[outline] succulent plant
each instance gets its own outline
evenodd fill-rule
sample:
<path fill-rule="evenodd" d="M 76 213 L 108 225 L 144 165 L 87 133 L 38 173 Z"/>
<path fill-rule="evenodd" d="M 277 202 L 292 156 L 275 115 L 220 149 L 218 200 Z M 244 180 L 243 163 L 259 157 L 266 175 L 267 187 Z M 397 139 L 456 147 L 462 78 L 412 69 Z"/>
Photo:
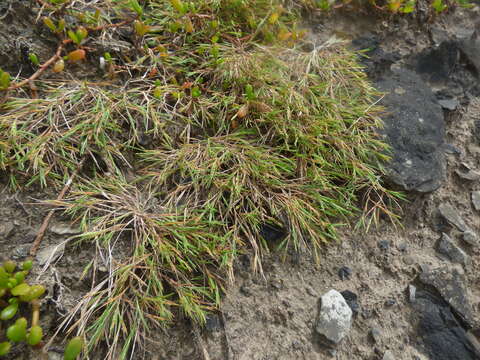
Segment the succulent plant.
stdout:
<path fill-rule="evenodd" d="M 45 286 L 38 284 L 31 285 L 24 281 L 33 266 L 32 260 L 28 260 L 20 264 L 10 260 L 6 260 L 0 268 L 0 320 L 10 324 L 6 329 L 5 336 L 7 341 L 0 343 L 0 357 L 9 353 L 13 343 L 25 342 L 32 346 L 39 344 L 43 336 L 43 331 L 39 324 L 39 316 L 40 304 L 38 300 L 45 292 Z M 31 308 L 31 321 L 30 328 L 28 328 L 28 320 L 24 317 L 19 317 L 12 323 L 15 317 L 19 312 L 20 308 L 28 303 Z"/>

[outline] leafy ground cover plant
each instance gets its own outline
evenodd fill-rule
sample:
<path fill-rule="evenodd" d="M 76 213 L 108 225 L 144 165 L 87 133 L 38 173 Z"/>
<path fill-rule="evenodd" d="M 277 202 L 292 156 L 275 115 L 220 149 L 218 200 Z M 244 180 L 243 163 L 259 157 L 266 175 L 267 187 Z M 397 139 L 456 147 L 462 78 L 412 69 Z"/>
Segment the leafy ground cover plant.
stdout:
<path fill-rule="evenodd" d="M 29 273 L 32 267 L 32 261 L 25 261 L 17 269 L 17 264 L 13 261 L 8 261 L 4 262 L 0 269 L 0 306 L 2 309 L 0 313 L 0 320 L 5 324 L 9 324 L 4 333 L 0 335 L 4 338 L 0 344 L 0 357 L 9 354 L 12 344 L 24 342 L 31 346 L 37 346 L 41 341 L 44 334 L 39 322 L 40 304 L 38 299 L 44 294 L 45 288 L 39 284 L 31 285 L 26 282 L 25 278 Z M 17 317 L 19 311 L 23 304 L 29 306 L 31 310 L 31 321 L 29 327 L 28 320 L 24 317 Z"/>
<path fill-rule="evenodd" d="M 29 284 L 25 279 L 30 273 L 34 264 L 31 260 L 27 260 L 19 264 L 11 260 L 5 260 L 0 268 L 0 330 L 0 357 L 8 356 L 11 352 L 12 348 L 15 344 L 25 344 L 31 347 L 36 357 L 42 357 L 41 353 L 44 342 L 43 343 L 44 332 L 40 322 L 40 314 L 41 298 L 44 294 L 46 290 L 44 286 L 40 284 Z M 80 337 L 75 337 L 69 341 L 65 350 L 64 359 L 75 360 L 82 350 L 83 346 L 83 339 Z M 30 323 L 27 317 L 21 316 L 30 310 Z"/>
<path fill-rule="evenodd" d="M 335 1 L 337 0 L 305 0 L 304 4 L 312 8 L 319 9 L 323 11 L 331 11 L 337 9 L 346 7 L 355 8 L 360 11 L 365 10 L 373 10 L 380 13 L 393 14 L 412 14 L 416 13 L 419 1 L 415 0 L 382 0 L 378 1 L 374 0 L 365 1 L 345 0 Z M 469 0 L 434 0 L 430 2 L 431 16 L 437 15 L 457 7 L 471 7 L 472 5 Z"/>
<path fill-rule="evenodd" d="M 306 246 L 320 259 L 320 247 L 337 237 L 336 229 L 355 215 L 366 229 L 384 213 L 395 221 L 394 209 L 401 195 L 385 188 L 382 179 L 388 149 L 379 136 L 381 109 L 375 105 L 380 95 L 371 86 L 353 54 L 340 44 L 330 43 L 311 49 L 304 39 L 305 33 L 296 22 L 304 3 L 274 0 L 134 1 L 104 1 L 100 3 L 38 0 L 44 26 L 59 43 L 51 59 L 40 59 L 34 54 L 28 58 L 39 69 L 30 77 L 23 80 L 0 74 L 0 83 L 4 96 L 0 116 L 0 165 L 13 187 L 33 184 L 62 186 L 72 174 L 78 172 L 71 194 L 50 203 L 78 222 L 83 232 L 74 240 L 95 245 L 99 255 L 86 266 L 86 271 L 96 272 L 95 263 L 102 262 L 109 271 L 106 277 L 98 273 L 90 290 L 78 303 L 60 327 L 85 334 L 87 354 L 102 342 L 108 343 L 108 359 L 125 359 L 140 346 L 145 346 L 159 327 L 166 326 L 180 315 L 202 324 L 208 312 L 217 308 L 226 283 L 233 278 L 233 262 L 239 253 L 252 249 L 256 270 L 261 270 L 261 255 L 273 247 L 263 232 L 266 227 L 281 229 L 282 236 L 276 247 L 295 250 Z M 104 40 L 115 43 L 114 51 L 105 51 Z"/>

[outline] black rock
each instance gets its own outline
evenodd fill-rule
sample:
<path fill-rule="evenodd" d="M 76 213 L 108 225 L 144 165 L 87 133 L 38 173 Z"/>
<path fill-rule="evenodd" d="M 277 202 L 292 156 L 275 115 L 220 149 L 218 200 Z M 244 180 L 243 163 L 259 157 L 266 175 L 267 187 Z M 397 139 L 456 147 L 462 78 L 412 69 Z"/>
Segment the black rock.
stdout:
<path fill-rule="evenodd" d="M 268 242 L 274 242 L 283 240 L 286 236 L 287 235 L 287 231 L 283 228 L 275 224 L 265 223 L 260 226 L 260 236 Z"/>
<path fill-rule="evenodd" d="M 390 245 L 390 241 L 386 240 L 382 240 L 378 242 L 378 246 L 380 249 L 385 251 L 389 249 Z"/>
<path fill-rule="evenodd" d="M 445 41 L 435 48 L 428 48 L 418 56 L 416 67 L 417 72 L 422 75 L 423 78 L 428 81 L 435 84 L 447 82 L 459 58 L 459 51 L 458 44 L 453 41 Z"/>
<path fill-rule="evenodd" d="M 457 320 L 447 304 L 441 299 L 423 290 L 417 293 L 417 298 L 413 306 L 416 311 L 418 339 L 422 345 L 424 351 L 428 354 L 430 359 L 439 360 L 480 360 L 480 354 L 475 348 L 467 336 L 466 331 Z"/>
<path fill-rule="evenodd" d="M 389 299 L 385 301 L 385 306 L 390 307 L 394 306 L 396 304 L 396 300 L 394 299 Z"/>
<path fill-rule="evenodd" d="M 467 231 L 462 234 L 463 236 L 463 241 L 470 245 L 471 246 L 475 247 L 479 245 L 479 241 L 478 237 L 474 231 L 470 230 L 468 231 Z"/>
<path fill-rule="evenodd" d="M 401 56 L 397 53 L 385 52 L 382 48 L 379 40 L 376 35 L 369 34 L 352 40 L 352 46 L 354 50 L 362 50 L 366 56 L 359 59 L 366 68 L 366 72 L 371 80 L 379 79 L 385 73 L 390 71 L 391 65 L 401 59 Z"/>
<path fill-rule="evenodd" d="M 437 251 L 448 258 L 450 261 L 461 264 L 466 265 L 470 263 L 470 259 L 468 255 L 458 246 L 454 242 L 447 234 L 443 233 L 442 236 L 438 242 L 437 247 Z"/>
<path fill-rule="evenodd" d="M 360 310 L 360 306 L 358 302 L 358 296 L 354 293 L 353 292 L 348 290 L 343 290 L 345 291 L 340 292 L 343 297 L 352 311 L 354 316 L 357 316 Z"/>
<path fill-rule="evenodd" d="M 387 93 L 381 104 L 387 108 L 387 113 L 384 117 L 385 125 L 383 132 L 392 149 L 392 158 L 388 166 L 390 180 L 407 191 L 430 192 L 439 188 L 445 177 L 445 163 L 444 144 L 445 128 L 443 111 L 431 90 L 418 75 L 408 70 L 398 69 L 384 76 L 381 80 L 376 82 L 377 89 Z"/>
<path fill-rule="evenodd" d="M 480 22 L 476 24 L 476 29 L 470 38 L 461 41 L 459 45 L 461 50 L 462 54 L 470 64 L 476 71 L 477 75 L 480 75 Z"/>
<path fill-rule="evenodd" d="M 209 314 L 208 316 L 207 314 L 205 325 L 206 330 L 210 332 L 214 332 L 218 331 L 222 329 L 222 324 L 219 316 L 215 314 Z"/>
<path fill-rule="evenodd" d="M 438 208 L 438 210 L 440 214 L 447 222 L 453 226 L 454 226 L 459 230 L 463 232 L 469 230 L 469 227 L 468 227 L 456 208 L 455 208 L 451 205 L 447 203 L 442 203 Z"/>
<path fill-rule="evenodd" d="M 465 283 L 465 275 L 459 271 L 456 267 L 444 266 L 429 271 L 425 271 L 419 275 L 419 279 L 423 284 L 434 287 L 439 293 L 444 301 L 449 304 L 465 325 L 471 328 L 475 326 L 474 313 L 472 305 L 469 300 L 467 290 Z M 417 292 L 417 299 L 418 297 L 418 290 Z"/>
<path fill-rule="evenodd" d="M 408 249 L 408 245 L 406 243 L 402 243 L 398 245 L 398 250 L 403 251 L 401 252 L 406 252 Z"/>
<path fill-rule="evenodd" d="M 350 278 L 352 274 L 352 269 L 347 266 L 343 266 L 338 270 L 338 274 L 341 280 L 345 280 L 350 279 Z"/>
<path fill-rule="evenodd" d="M 444 149 L 445 153 L 450 154 L 457 155 L 461 155 L 462 153 L 462 151 L 454 145 L 452 144 L 445 144 Z"/>

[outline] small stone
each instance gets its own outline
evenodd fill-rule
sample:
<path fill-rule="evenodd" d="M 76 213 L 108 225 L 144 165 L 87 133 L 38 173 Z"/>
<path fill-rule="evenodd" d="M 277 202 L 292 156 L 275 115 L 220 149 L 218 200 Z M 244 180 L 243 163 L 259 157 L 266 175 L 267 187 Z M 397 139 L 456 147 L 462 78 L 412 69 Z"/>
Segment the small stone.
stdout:
<path fill-rule="evenodd" d="M 473 191 L 471 195 L 472 202 L 475 209 L 475 210 L 480 211 L 480 191 Z"/>
<path fill-rule="evenodd" d="M 411 303 L 415 302 L 416 292 L 416 288 L 415 286 L 410 284 L 408 287 L 409 298 L 409 302 Z"/>
<path fill-rule="evenodd" d="M 248 285 L 242 285 L 240 289 L 240 291 L 244 296 L 249 297 L 253 295 L 253 293 L 251 289 Z"/>
<path fill-rule="evenodd" d="M 60 360 L 64 359 L 64 355 L 56 352 L 54 351 L 49 351 L 48 354 L 48 360 Z"/>
<path fill-rule="evenodd" d="M 358 296 L 354 293 L 353 292 L 348 290 L 345 290 L 341 292 L 341 293 L 348 305 L 351 309 L 355 317 L 356 316 L 357 316 L 360 310 L 360 306 L 358 302 Z"/>
<path fill-rule="evenodd" d="M 375 315 L 373 310 L 371 309 L 363 309 L 361 315 L 363 319 L 370 319 Z"/>
<path fill-rule="evenodd" d="M 65 243 L 63 242 L 58 245 L 53 245 L 42 249 L 37 253 L 36 258 L 38 262 L 41 266 L 45 265 L 47 262 L 51 263 L 55 261 L 60 257 L 63 255 L 65 248 Z"/>
<path fill-rule="evenodd" d="M 12 260 L 17 260 L 25 258 L 29 255 L 29 253 L 31 246 L 30 244 L 25 244 L 17 246 L 16 246 L 14 250 L 13 249 Z"/>
<path fill-rule="evenodd" d="M 403 259 L 404 263 L 407 265 L 413 265 L 415 262 L 415 258 L 412 256 L 405 256 Z"/>
<path fill-rule="evenodd" d="M 462 237 L 465 242 L 472 246 L 477 246 L 479 245 L 479 241 L 477 236 L 475 232 L 471 230 L 467 230 L 469 231 L 464 232 Z"/>
<path fill-rule="evenodd" d="M 389 249 L 390 243 L 390 241 L 386 240 L 382 240 L 378 242 L 378 246 L 380 249 L 385 251 Z"/>
<path fill-rule="evenodd" d="M 210 332 L 216 332 L 222 329 L 222 324 L 219 316 L 215 314 L 209 314 L 208 316 L 207 314 L 205 325 L 206 330 Z"/>
<path fill-rule="evenodd" d="M 14 224 L 11 222 L 6 222 L 8 223 L 0 224 L 0 236 L 6 238 L 7 238 L 10 236 L 14 229 Z"/>
<path fill-rule="evenodd" d="M 382 359 L 383 360 L 396 360 L 395 356 L 393 354 L 390 350 L 386 350 Z"/>
<path fill-rule="evenodd" d="M 438 244 L 437 251 L 442 254 L 446 256 L 447 258 L 453 262 L 462 264 L 467 265 L 470 261 L 469 257 L 462 249 L 457 246 L 447 234 L 443 233 L 441 238 Z"/>
<path fill-rule="evenodd" d="M 352 269 L 347 266 L 343 266 L 339 269 L 338 274 L 341 280 L 346 280 L 350 279 L 350 278 L 352 274 Z"/>
<path fill-rule="evenodd" d="M 305 288 L 306 293 L 311 296 L 314 297 L 318 297 L 318 293 L 310 286 L 308 284 Z"/>
<path fill-rule="evenodd" d="M 462 153 L 462 151 L 454 145 L 452 144 L 446 144 L 445 143 L 444 148 L 445 153 L 455 155 L 461 155 Z"/>
<path fill-rule="evenodd" d="M 391 298 L 391 299 L 386 300 L 385 302 L 385 306 L 390 307 L 394 306 L 396 304 L 396 300 Z"/>
<path fill-rule="evenodd" d="M 456 227 L 461 231 L 463 232 L 469 230 L 468 226 L 466 225 L 464 221 L 460 216 L 458 212 L 454 207 L 449 204 L 441 204 L 438 209 L 441 215 L 447 222 Z"/>
<path fill-rule="evenodd" d="M 465 172 L 460 170 L 455 170 L 456 174 L 461 178 L 465 180 L 474 181 L 478 181 L 480 178 L 480 172 L 475 171 L 473 170 L 469 170 Z"/>
<path fill-rule="evenodd" d="M 398 249 L 403 252 L 406 252 L 408 248 L 408 245 L 406 243 L 402 243 L 398 245 Z"/>
<path fill-rule="evenodd" d="M 375 343 L 377 344 L 380 343 L 381 339 L 381 330 L 377 327 L 372 327 L 370 331 L 370 335 L 374 342 Z"/>
<path fill-rule="evenodd" d="M 302 342 L 298 340 L 293 340 L 292 343 L 292 348 L 295 350 L 301 350 L 303 346 L 302 347 Z"/>
<path fill-rule="evenodd" d="M 352 311 L 342 295 L 336 290 L 332 289 L 323 295 L 321 298 L 320 312 L 318 318 L 315 329 L 318 333 L 324 336 L 329 340 L 336 344 L 337 344 L 349 333 L 352 322 Z"/>
<path fill-rule="evenodd" d="M 335 349 L 329 349 L 328 352 L 331 357 L 335 357 L 337 354 L 337 350 Z"/>
<path fill-rule="evenodd" d="M 50 231 L 51 232 L 58 235 L 75 235 L 81 233 L 81 230 L 78 228 L 74 228 L 69 225 L 70 224 L 61 223 L 60 223 L 52 225 L 49 229 Z"/>
<path fill-rule="evenodd" d="M 453 99 L 448 99 L 438 100 L 438 102 L 442 108 L 448 110 L 453 111 L 458 107 L 459 103 L 457 99 L 451 98 Z"/>

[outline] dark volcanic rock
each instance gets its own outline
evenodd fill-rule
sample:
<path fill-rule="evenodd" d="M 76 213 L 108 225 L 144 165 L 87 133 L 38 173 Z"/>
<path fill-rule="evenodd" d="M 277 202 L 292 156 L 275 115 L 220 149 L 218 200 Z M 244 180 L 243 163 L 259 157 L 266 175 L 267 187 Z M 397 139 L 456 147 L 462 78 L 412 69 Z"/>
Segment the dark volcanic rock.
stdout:
<path fill-rule="evenodd" d="M 376 85 L 380 90 L 387 93 L 382 102 L 388 113 L 384 116 L 385 124 L 384 133 L 388 142 L 392 148 L 392 159 L 389 165 L 389 176 L 392 181 L 407 191 L 430 192 L 439 188 L 445 177 L 444 138 L 445 128 L 443 112 L 432 91 L 417 74 L 407 70 L 395 70 L 382 78 Z"/>
<path fill-rule="evenodd" d="M 379 40 L 377 36 L 372 34 L 368 34 L 366 35 L 352 40 L 352 46 L 354 50 L 363 50 L 366 56 L 360 58 L 360 62 L 366 67 L 366 72 L 371 80 L 375 80 L 390 70 L 390 66 L 402 58 L 398 53 L 393 53 L 385 52 L 382 48 Z"/>
<path fill-rule="evenodd" d="M 358 295 L 349 290 L 345 290 L 341 292 L 341 294 L 352 311 L 354 316 L 357 316 L 359 312 L 360 308 L 360 306 L 358 302 Z"/>
<path fill-rule="evenodd" d="M 476 360 L 480 359 L 480 353 L 470 341 L 465 330 L 457 320 L 447 304 L 441 299 L 425 291 L 418 291 L 417 298 L 413 306 L 416 311 L 416 316 L 418 317 L 417 328 L 418 337 L 424 349 L 428 354 L 430 359 L 439 360 Z"/>
<path fill-rule="evenodd" d="M 418 56 L 416 70 L 420 74 L 428 81 L 432 83 L 443 83 L 447 82 L 457 62 L 459 55 L 459 51 L 457 43 L 453 41 L 445 41 L 436 48 L 432 49 L 428 48 L 421 54 Z"/>
<path fill-rule="evenodd" d="M 281 241 L 287 234 L 286 230 L 275 224 L 265 223 L 260 226 L 260 236 L 268 242 L 270 242 Z"/>
<path fill-rule="evenodd" d="M 343 266 L 338 270 L 338 274 L 341 280 L 346 280 L 350 279 L 350 278 L 352 274 L 352 269 L 347 266 Z"/>
<path fill-rule="evenodd" d="M 476 71 L 477 75 L 480 75 L 480 22 L 476 24 L 476 29 L 471 37 L 460 42 L 460 49 L 462 53 L 470 64 L 473 66 Z"/>
<path fill-rule="evenodd" d="M 437 247 L 437 251 L 448 258 L 450 261 L 461 264 L 466 265 L 470 264 L 470 259 L 468 255 L 459 247 L 453 241 L 447 234 L 443 233 L 441 238 L 438 243 Z"/>
<path fill-rule="evenodd" d="M 438 208 L 440 214 L 447 222 L 453 226 L 454 226 L 459 230 L 463 232 L 464 232 L 470 229 L 469 228 L 457 210 L 451 205 L 447 203 L 443 203 L 445 204 L 441 204 Z"/>
<path fill-rule="evenodd" d="M 473 307 L 469 301 L 467 291 L 465 284 L 465 276 L 455 267 L 444 266 L 433 270 L 422 273 L 419 278 L 423 284 L 431 286 L 435 288 L 446 302 L 450 305 L 457 315 L 461 318 L 464 323 L 470 327 L 474 327 L 475 323 Z M 418 298 L 418 291 L 417 293 L 417 300 Z"/>

